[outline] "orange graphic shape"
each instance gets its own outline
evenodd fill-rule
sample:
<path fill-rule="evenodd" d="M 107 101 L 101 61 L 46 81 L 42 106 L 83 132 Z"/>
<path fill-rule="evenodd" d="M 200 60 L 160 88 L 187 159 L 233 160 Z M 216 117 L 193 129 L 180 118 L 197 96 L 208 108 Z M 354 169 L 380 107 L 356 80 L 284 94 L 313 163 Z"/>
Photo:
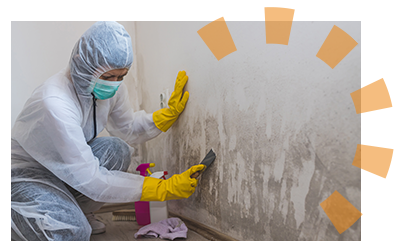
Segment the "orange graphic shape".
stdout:
<path fill-rule="evenodd" d="M 358 144 L 357 147 L 355 156 L 352 165 L 377 175 L 384 178 L 387 176 L 391 162 L 393 153 L 393 149 L 384 148 L 369 146 Z"/>
<path fill-rule="evenodd" d="M 385 83 L 383 79 L 381 79 L 360 89 L 356 91 L 351 93 L 351 96 L 353 100 L 357 114 L 387 108 L 392 107 L 392 105 L 389 93 Z"/>
<path fill-rule="evenodd" d="M 362 213 L 356 208 L 346 199 L 338 192 L 334 191 L 327 199 L 320 204 L 320 205 L 327 215 L 339 233 L 340 234 L 347 230 L 351 226 L 362 216 Z"/>
<path fill-rule="evenodd" d="M 292 24 L 294 13 L 294 9 L 281 8 L 273 7 L 265 7 L 265 20 L 266 42 L 268 44 L 277 44 L 288 45 Z"/>
<path fill-rule="evenodd" d="M 218 18 L 213 20 L 214 21 L 225 21 L 225 17 L 223 16 L 219 17 Z"/>
<path fill-rule="evenodd" d="M 321 47 L 316 56 L 329 65 L 333 69 L 358 43 L 354 39 L 341 29 L 335 25 L 334 25 L 332 29 Z"/>
<path fill-rule="evenodd" d="M 294 14 L 295 10 L 291 8 L 279 7 L 264 7 L 264 15 L 265 21 L 293 21 L 294 17 Z"/>
<path fill-rule="evenodd" d="M 199 30 L 197 32 L 217 59 L 218 61 L 229 54 L 237 50 L 228 28 L 226 23 L 223 17 L 208 24 Z"/>

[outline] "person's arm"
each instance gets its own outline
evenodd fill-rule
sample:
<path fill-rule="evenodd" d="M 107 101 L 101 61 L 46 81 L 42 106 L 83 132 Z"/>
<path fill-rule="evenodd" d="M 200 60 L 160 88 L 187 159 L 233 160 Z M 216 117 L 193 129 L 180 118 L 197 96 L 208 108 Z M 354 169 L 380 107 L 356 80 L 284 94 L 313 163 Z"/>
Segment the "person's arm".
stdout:
<path fill-rule="evenodd" d="M 108 122 L 106 128 L 110 135 L 118 137 L 124 140 L 129 144 L 139 144 L 147 141 L 159 135 L 161 132 L 155 125 L 152 117 L 152 113 L 147 113 L 143 110 L 135 112 L 132 108 L 130 104 L 128 91 L 126 86 L 123 82 L 117 92 L 116 100 L 109 115 Z"/>

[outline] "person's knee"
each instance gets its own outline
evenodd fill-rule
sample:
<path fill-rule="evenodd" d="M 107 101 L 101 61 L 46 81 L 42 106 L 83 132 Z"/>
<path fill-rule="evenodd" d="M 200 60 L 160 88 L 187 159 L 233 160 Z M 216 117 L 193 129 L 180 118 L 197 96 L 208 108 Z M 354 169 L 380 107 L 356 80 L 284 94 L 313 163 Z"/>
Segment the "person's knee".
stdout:
<path fill-rule="evenodd" d="M 105 167 L 109 170 L 115 170 L 122 171 L 126 172 L 128 170 L 131 160 L 131 155 L 130 146 L 125 142 L 121 139 L 116 137 L 100 137 L 95 139 L 89 144 L 92 148 L 93 153 L 99 160 L 101 165 Z"/>
<path fill-rule="evenodd" d="M 91 235 L 92 229 L 86 218 L 83 215 L 83 217 L 80 221 L 80 223 L 76 224 L 74 227 L 67 230 L 62 230 L 52 231 L 53 235 L 56 234 L 61 238 L 55 240 L 70 241 L 89 241 Z"/>
<path fill-rule="evenodd" d="M 126 142 L 119 138 L 115 137 L 111 137 L 111 140 L 114 145 L 114 148 L 119 149 L 118 151 L 121 152 L 122 156 L 130 159 L 131 154 L 129 145 Z"/>
<path fill-rule="evenodd" d="M 92 229 L 89 223 L 84 215 L 81 211 L 77 212 L 72 210 L 69 218 L 64 218 L 64 221 L 62 223 L 65 227 L 61 229 L 53 229 L 45 230 L 46 236 L 47 234 L 48 239 L 58 241 L 89 241 L 90 239 Z M 57 225 L 52 225 L 52 227 L 57 228 Z"/>
<path fill-rule="evenodd" d="M 120 162 L 120 166 L 117 170 L 125 172 L 128 170 L 131 160 L 131 153 L 129 145 L 126 142 L 119 138 L 115 137 L 111 137 L 111 142 L 112 142 L 115 154 L 114 157 L 116 157 Z"/>

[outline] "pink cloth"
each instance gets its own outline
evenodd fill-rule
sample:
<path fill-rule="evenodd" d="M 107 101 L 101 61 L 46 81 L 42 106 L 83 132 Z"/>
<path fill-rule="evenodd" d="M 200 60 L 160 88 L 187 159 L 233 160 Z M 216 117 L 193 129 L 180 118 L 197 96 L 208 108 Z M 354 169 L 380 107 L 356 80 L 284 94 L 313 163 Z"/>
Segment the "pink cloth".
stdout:
<path fill-rule="evenodd" d="M 187 232 L 188 230 L 185 224 L 178 218 L 170 218 L 154 223 L 145 226 L 139 229 L 137 233 L 134 235 L 136 239 L 140 236 L 147 237 L 159 237 L 163 239 L 167 239 L 172 240 L 176 238 L 187 238 Z"/>

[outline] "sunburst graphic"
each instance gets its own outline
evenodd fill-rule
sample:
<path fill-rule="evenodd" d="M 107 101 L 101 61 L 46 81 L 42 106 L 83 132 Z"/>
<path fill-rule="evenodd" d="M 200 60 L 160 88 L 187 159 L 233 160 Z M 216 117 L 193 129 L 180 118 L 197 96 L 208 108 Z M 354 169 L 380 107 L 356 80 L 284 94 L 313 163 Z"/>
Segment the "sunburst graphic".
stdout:
<path fill-rule="evenodd" d="M 353 163 L 352 165 L 377 175 L 386 179 L 390 166 L 393 153 L 393 149 L 383 148 L 364 145 L 357 145 L 357 148 Z M 357 114 L 388 108 L 392 107 L 390 96 L 383 78 L 352 93 L 351 94 Z"/>
<path fill-rule="evenodd" d="M 320 59 L 333 69 L 359 44 L 354 39 L 339 27 L 334 25 L 316 55 Z M 272 7 L 265 7 L 265 22 L 266 44 L 274 44 L 289 45 L 290 36 L 295 9 Z M 320 205 L 340 235 L 351 226 L 362 216 L 362 213 L 337 191 L 334 191 L 327 199 L 320 203 Z M 221 17 L 198 30 L 198 33 L 218 61 L 237 50 L 227 25 L 223 17 Z M 357 147 L 355 156 L 352 165 L 360 168 L 381 177 L 386 178 L 390 166 L 393 153 L 393 149 L 384 148 L 364 145 L 354 145 Z M 383 78 L 352 93 L 351 97 L 355 106 L 356 114 L 358 114 L 392 107 L 391 99 Z"/>

